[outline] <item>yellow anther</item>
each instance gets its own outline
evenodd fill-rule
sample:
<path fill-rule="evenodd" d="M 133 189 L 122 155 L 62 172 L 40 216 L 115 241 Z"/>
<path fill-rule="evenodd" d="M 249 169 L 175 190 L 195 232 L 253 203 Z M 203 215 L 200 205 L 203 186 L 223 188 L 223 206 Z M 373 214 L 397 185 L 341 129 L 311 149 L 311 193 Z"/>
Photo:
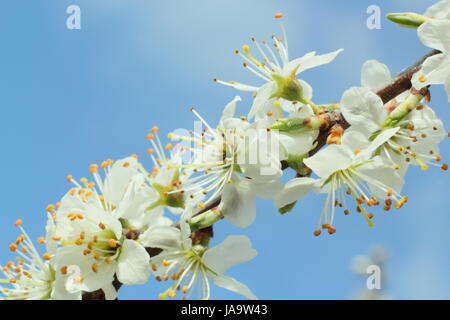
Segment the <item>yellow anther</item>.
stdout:
<path fill-rule="evenodd" d="M 100 166 L 101 166 L 102 170 L 103 169 L 107 166 L 108 166 L 108 162 L 107 161 L 103 161 Z"/>
<path fill-rule="evenodd" d="M 107 257 L 106 257 L 104 261 L 106 262 L 104 263 L 111 264 L 112 260 L 109 256 Z"/>
<path fill-rule="evenodd" d="M 17 245 L 13 243 L 9 245 L 9 249 L 14 252 L 17 250 Z"/>
<path fill-rule="evenodd" d="M 116 248 L 117 246 L 117 241 L 114 239 L 109 239 L 108 242 L 109 247 L 112 248 Z"/>
<path fill-rule="evenodd" d="M 198 204 L 197 204 L 200 209 L 204 209 L 205 208 L 205 204 L 202 202 L 198 202 Z"/>
<path fill-rule="evenodd" d="M 154 149 L 153 148 L 149 148 L 148 150 L 147 148 L 147 153 L 151 154 L 154 153 Z"/>
<path fill-rule="evenodd" d="M 78 276 L 74 278 L 74 281 L 77 283 L 82 283 L 84 280 L 84 278 L 80 276 Z"/>
<path fill-rule="evenodd" d="M 98 165 L 96 164 L 91 164 L 90 167 L 90 173 L 94 174 L 95 173 L 96 173 L 98 169 Z"/>
<path fill-rule="evenodd" d="M 68 270 L 68 267 L 67 266 L 63 266 L 60 270 L 61 274 L 66 275 Z"/>
<path fill-rule="evenodd" d="M 76 191 L 76 189 L 75 188 L 71 188 L 69 192 L 70 195 L 73 196 L 75 195 Z"/>
<path fill-rule="evenodd" d="M 51 260 L 51 257 L 49 253 L 44 253 L 42 257 L 44 258 L 42 259 L 49 261 L 47 260 Z"/>
<path fill-rule="evenodd" d="M 276 13 L 274 16 L 274 18 L 279 19 L 283 17 L 283 14 L 281 13 Z"/>
<path fill-rule="evenodd" d="M 136 154 L 132 154 L 131 157 L 137 159 L 138 159 L 138 155 Z"/>
<path fill-rule="evenodd" d="M 273 114 L 273 112 L 269 110 L 266 114 L 267 116 L 271 117 Z"/>
<path fill-rule="evenodd" d="M 123 165 L 123 167 L 129 167 L 130 165 L 130 163 L 129 162 L 125 162 Z"/>
<path fill-rule="evenodd" d="M 151 264 L 153 265 L 151 266 L 153 271 L 155 271 L 153 272 L 157 271 L 157 266 L 155 264 Z"/>
<path fill-rule="evenodd" d="M 160 294 L 159 295 L 159 299 L 161 300 L 165 300 L 166 299 L 166 295 L 162 293 Z"/>
<path fill-rule="evenodd" d="M 169 267 L 171 263 L 169 261 L 165 260 L 163 260 L 163 265 L 167 267 L 168 265 Z"/>
<path fill-rule="evenodd" d="M 168 143 L 165 147 L 166 150 L 172 150 L 173 146 L 171 143 Z"/>
<path fill-rule="evenodd" d="M 52 213 L 54 211 L 55 207 L 53 204 L 49 204 L 46 208 L 46 211 L 50 213 Z"/>
<path fill-rule="evenodd" d="M 355 149 L 354 152 L 355 155 L 358 155 L 362 150 L 358 148 L 359 149 Z"/>
<path fill-rule="evenodd" d="M 418 80 L 423 83 L 426 82 L 426 76 L 425 75 L 421 75 Z"/>
<path fill-rule="evenodd" d="M 156 133 L 159 129 L 159 127 L 157 126 L 153 126 L 151 130 L 152 133 Z"/>
<path fill-rule="evenodd" d="M 247 45 L 243 45 L 242 47 L 243 51 L 247 54 L 249 54 L 250 47 Z"/>
<path fill-rule="evenodd" d="M 79 238 L 75 240 L 75 244 L 80 246 L 84 243 L 82 239 Z"/>
<path fill-rule="evenodd" d="M 167 294 L 170 298 L 174 298 L 176 295 L 176 291 L 172 289 L 170 289 Z"/>
<path fill-rule="evenodd" d="M 9 283 L 13 283 L 13 284 L 17 282 L 18 281 L 14 278 L 10 278 L 12 279 L 9 279 Z"/>
<path fill-rule="evenodd" d="M 146 139 L 149 140 L 153 140 L 154 139 L 154 135 L 150 133 L 148 135 L 147 133 Z"/>
<path fill-rule="evenodd" d="M 184 287 L 183 285 L 182 292 L 184 294 L 186 294 L 188 291 L 188 287 L 186 284 Z"/>
<path fill-rule="evenodd" d="M 169 277 L 168 275 L 164 275 L 163 278 L 164 281 L 166 281 L 170 278 Z"/>
<path fill-rule="evenodd" d="M 45 238 L 43 237 L 39 237 L 37 240 L 38 244 L 44 244 L 45 242 Z"/>
<path fill-rule="evenodd" d="M 98 272 L 98 265 L 94 263 L 95 264 L 92 264 L 91 268 L 93 272 L 96 272 L 94 273 Z"/>

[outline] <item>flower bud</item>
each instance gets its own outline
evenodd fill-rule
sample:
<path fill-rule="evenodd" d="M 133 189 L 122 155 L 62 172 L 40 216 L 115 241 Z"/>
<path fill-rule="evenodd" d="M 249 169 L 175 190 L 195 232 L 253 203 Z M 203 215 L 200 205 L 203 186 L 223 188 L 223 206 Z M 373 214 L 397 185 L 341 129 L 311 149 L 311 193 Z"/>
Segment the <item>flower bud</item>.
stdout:
<path fill-rule="evenodd" d="M 392 21 L 396 23 L 400 26 L 410 28 L 416 28 L 428 20 L 432 19 L 432 18 L 422 15 L 414 13 L 408 12 L 404 13 L 391 13 L 386 15 L 387 18 Z"/>

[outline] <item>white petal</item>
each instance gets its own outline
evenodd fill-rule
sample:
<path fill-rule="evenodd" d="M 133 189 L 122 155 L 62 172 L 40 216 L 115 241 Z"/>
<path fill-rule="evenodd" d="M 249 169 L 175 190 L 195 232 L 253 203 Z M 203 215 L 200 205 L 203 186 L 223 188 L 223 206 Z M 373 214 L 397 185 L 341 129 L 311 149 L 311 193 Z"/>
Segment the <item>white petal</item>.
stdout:
<path fill-rule="evenodd" d="M 450 77 L 450 57 L 446 56 L 443 54 L 439 54 L 427 58 L 423 64 L 421 69 L 413 75 L 412 82 L 413 86 L 417 89 L 420 89 L 429 85 L 434 84 L 443 84 L 447 82 Z"/>
<path fill-rule="evenodd" d="M 62 266 L 67 266 L 74 267 L 73 270 L 75 272 L 79 270 L 79 276 L 83 277 L 83 281 L 81 284 L 81 290 L 91 292 L 99 289 L 113 281 L 116 267 L 116 262 L 114 261 L 109 264 L 104 263 L 99 265 L 98 272 L 92 272 L 92 265 L 96 262 L 92 256 L 84 256 L 81 248 L 75 245 L 71 245 L 59 248 L 55 257 L 55 262 L 58 267 L 58 271 Z"/>
<path fill-rule="evenodd" d="M 279 139 L 282 146 L 285 154 L 299 156 L 304 155 L 309 152 L 312 148 L 315 141 L 319 133 L 319 130 L 311 130 L 306 132 L 300 133 L 285 133 L 283 132 L 279 134 Z"/>
<path fill-rule="evenodd" d="M 81 291 L 79 290 L 73 292 L 69 292 L 66 288 L 66 284 L 68 277 L 67 275 L 62 275 L 59 271 L 55 272 L 55 281 L 53 284 L 53 290 L 51 296 L 51 300 L 81 300 Z"/>
<path fill-rule="evenodd" d="M 226 289 L 240 294 L 252 300 L 256 300 L 258 299 L 250 289 L 244 284 L 231 277 L 225 276 L 221 275 L 223 276 L 218 276 L 212 277 L 212 281 L 218 286 Z"/>
<path fill-rule="evenodd" d="M 156 201 L 159 197 L 158 193 L 154 189 L 149 187 L 145 182 L 145 178 L 142 174 L 138 174 L 133 177 L 128 186 L 122 200 L 120 202 L 118 208 L 114 213 L 116 218 L 120 218 L 131 219 L 136 218 L 144 213 L 145 209 L 149 207 L 152 203 Z"/>
<path fill-rule="evenodd" d="M 114 284 L 110 283 L 102 288 L 103 291 L 105 295 L 105 299 L 108 300 L 114 300 L 116 299 L 118 295 L 117 291 L 113 285 Z"/>
<path fill-rule="evenodd" d="M 305 164 L 315 172 L 319 177 L 323 178 L 327 178 L 333 173 L 339 170 L 347 169 L 352 163 L 353 153 L 350 149 L 345 146 L 341 145 L 331 145 L 323 149 L 313 156 L 304 160 L 304 164 Z"/>
<path fill-rule="evenodd" d="M 383 122 L 387 115 L 387 112 L 380 97 L 367 88 L 354 87 L 344 92 L 341 102 L 341 110 L 344 117 L 349 124 L 363 128 L 364 128 L 368 135 L 378 130 Z"/>
<path fill-rule="evenodd" d="M 316 55 L 308 54 L 300 58 L 294 60 L 288 63 L 283 69 L 283 74 L 286 76 L 292 73 L 293 70 L 298 67 L 296 74 L 298 74 L 312 68 L 322 65 L 327 64 L 333 61 L 339 53 L 343 51 L 343 49 L 340 49 L 333 52 L 326 54 L 320 55 Z"/>
<path fill-rule="evenodd" d="M 399 174 L 396 170 L 394 170 L 390 164 L 385 162 L 382 157 L 375 157 L 372 162 L 366 164 L 359 167 L 357 170 L 367 176 L 374 180 L 378 181 L 385 185 L 388 190 L 390 188 L 400 193 L 404 182 L 403 178 Z M 386 199 L 386 191 L 379 188 L 372 184 L 370 184 L 369 187 L 372 193 L 379 199 Z"/>
<path fill-rule="evenodd" d="M 236 109 L 236 103 L 242 100 L 240 96 L 235 96 L 233 100 L 224 107 L 226 108 L 224 108 L 220 122 L 223 122 L 225 119 L 234 117 L 234 116 Z"/>
<path fill-rule="evenodd" d="M 274 198 L 275 195 L 283 189 L 283 185 L 284 184 L 279 181 L 275 180 L 271 181 L 267 181 L 261 182 L 251 181 L 251 186 L 250 186 L 253 193 L 254 194 L 259 197 L 265 199 L 270 199 Z"/>
<path fill-rule="evenodd" d="M 257 252 L 252 246 L 250 239 L 245 236 L 237 236 L 233 235 L 228 237 L 222 242 L 216 246 L 207 250 L 203 256 L 203 261 L 211 270 L 220 275 L 226 272 L 230 268 L 235 265 L 241 263 L 248 261 L 257 256 Z"/>
<path fill-rule="evenodd" d="M 264 108 L 266 104 L 273 104 L 270 99 L 269 99 L 272 94 L 276 92 L 277 88 L 276 83 L 273 81 L 270 82 L 265 84 L 256 92 L 256 96 L 253 102 L 252 106 L 248 115 L 248 118 L 251 119 L 262 109 Z"/>
<path fill-rule="evenodd" d="M 418 29 L 418 35 L 423 44 L 427 46 L 441 51 L 446 53 L 450 53 L 450 20 L 430 20 L 422 24 Z"/>
<path fill-rule="evenodd" d="M 425 11 L 425 16 L 434 17 L 434 18 L 443 19 L 450 19 L 450 1 L 448 0 L 443 0 L 428 8 L 426 12 Z"/>
<path fill-rule="evenodd" d="M 400 127 L 394 127 L 396 128 L 392 128 L 384 130 L 371 142 L 368 147 L 364 149 L 354 158 L 359 159 L 355 161 L 361 162 L 365 161 L 371 158 L 374 152 L 382 145 L 392 138 L 400 129 Z"/>
<path fill-rule="evenodd" d="M 53 218 L 51 214 L 47 214 L 46 234 L 45 241 L 47 254 L 48 253 L 52 255 L 56 252 L 57 248 L 57 242 L 52 239 L 55 235 L 56 230 L 56 226 Z"/>
<path fill-rule="evenodd" d="M 366 131 L 362 130 L 359 126 L 352 126 L 346 130 L 345 131 L 341 139 L 341 144 L 347 146 L 352 150 L 354 151 L 358 149 L 362 149 L 361 150 L 366 148 L 370 145 L 370 141 L 368 140 L 368 136 L 362 133 Z"/>
<path fill-rule="evenodd" d="M 116 271 L 118 280 L 124 284 L 141 284 L 146 282 L 149 278 L 151 269 L 150 264 L 150 258 L 147 252 L 143 246 L 133 240 L 126 239 L 123 243 L 117 266 L 117 271 Z"/>
<path fill-rule="evenodd" d="M 105 200 L 112 204 L 117 205 L 123 197 L 127 187 L 133 176 L 136 172 L 137 168 L 137 160 L 133 157 L 128 157 L 121 160 L 116 161 L 112 166 L 107 176 L 106 177 L 103 189 Z"/>
<path fill-rule="evenodd" d="M 379 62 L 375 60 L 370 60 L 365 62 L 362 68 L 361 77 L 361 82 L 362 86 L 370 89 L 375 92 L 381 89 L 390 83 L 392 79 L 391 74 L 389 69 L 386 65 Z"/>
<path fill-rule="evenodd" d="M 221 203 L 219 208 L 226 219 L 236 226 L 244 228 L 250 225 L 254 220 L 256 216 L 256 205 L 252 190 L 251 189 L 248 182 L 243 181 L 243 179 L 226 185 L 223 190 Z"/>
<path fill-rule="evenodd" d="M 275 200 L 275 208 L 281 208 L 298 200 L 302 198 L 311 191 L 318 192 L 318 180 L 310 178 L 296 178 L 289 181 L 281 191 L 276 195 Z"/>
<path fill-rule="evenodd" d="M 448 96 L 448 102 L 450 102 L 450 78 L 448 79 L 447 80 L 445 84 L 445 89 Z"/>
<path fill-rule="evenodd" d="M 144 232 L 144 233 L 140 235 L 139 240 L 145 247 L 165 249 L 182 248 L 181 239 L 181 234 L 180 229 L 174 227 L 166 226 L 157 226 L 155 227 L 151 227 Z"/>

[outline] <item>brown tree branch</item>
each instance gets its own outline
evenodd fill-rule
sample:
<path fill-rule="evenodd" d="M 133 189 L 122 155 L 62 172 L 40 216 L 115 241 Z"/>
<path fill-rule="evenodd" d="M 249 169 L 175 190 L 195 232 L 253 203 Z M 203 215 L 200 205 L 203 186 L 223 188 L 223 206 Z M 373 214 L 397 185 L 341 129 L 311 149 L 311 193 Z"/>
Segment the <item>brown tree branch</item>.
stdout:
<path fill-rule="evenodd" d="M 427 54 L 418 61 L 397 75 L 390 84 L 377 92 L 377 95 L 386 103 L 393 99 L 402 93 L 412 88 L 411 79 L 413 74 L 417 72 L 427 58 L 440 53 L 438 50 L 433 50 Z M 318 145 L 308 154 L 311 156 L 315 154 L 325 145 L 331 128 L 335 125 L 339 125 L 345 129 L 350 126 L 339 111 L 331 111 L 321 115 L 327 119 L 328 126 L 322 128 L 316 141 Z M 84 300 L 105 300 L 105 295 L 101 289 L 96 291 L 83 293 L 82 298 Z M 192 238 L 200 242 L 202 237 L 213 237 L 213 229 L 211 225 L 209 228 L 201 229 L 193 233 Z M 221 197 L 219 196 L 202 209 L 195 213 L 194 216 L 198 215 L 215 208 L 220 205 Z M 162 249 L 152 248 L 146 248 L 150 256 L 155 256 L 161 253 Z M 122 285 L 115 276 L 113 283 L 114 286 L 118 291 Z M 130 231 L 125 235 L 129 238 L 134 238 L 136 231 Z M 285 161 L 281 161 L 281 165 L 282 171 L 289 167 Z"/>
<path fill-rule="evenodd" d="M 412 87 L 411 80 L 413 74 L 417 72 L 421 67 L 424 61 L 428 58 L 434 55 L 441 53 L 439 50 L 432 50 L 415 63 L 397 75 L 397 77 L 388 85 L 384 88 L 378 91 L 377 94 L 383 101 L 385 104 L 402 93 L 408 90 Z"/>

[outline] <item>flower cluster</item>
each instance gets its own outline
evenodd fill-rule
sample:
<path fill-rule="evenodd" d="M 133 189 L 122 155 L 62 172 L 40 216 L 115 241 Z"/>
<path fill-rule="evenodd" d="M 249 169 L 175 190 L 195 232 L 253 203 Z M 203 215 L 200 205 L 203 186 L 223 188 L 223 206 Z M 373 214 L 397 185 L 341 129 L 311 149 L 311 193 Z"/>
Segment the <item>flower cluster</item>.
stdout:
<path fill-rule="evenodd" d="M 152 163 L 151 170 L 134 155 L 115 161 L 109 159 L 99 164 L 89 165 L 90 178 L 66 177 L 71 186 L 60 201 L 47 207 L 48 219 L 45 236 L 36 241 L 47 248 L 41 254 L 22 227 L 22 220 L 15 221 L 21 235 L 8 247 L 18 255 L 16 260 L 8 262 L 2 268 L 4 278 L 0 293 L 7 299 L 81 299 L 100 291 L 106 299 L 116 299 L 119 285 L 143 284 L 151 278 L 168 285 L 158 298 L 211 298 L 211 283 L 256 300 L 255 295 L 246 285 L 224 274 L 232 266 L 252 259 L 258 254 L 246 236 L 231 235 L 215 246 L 210 246 L 213 224 L 223 219 L 241 228 L 249 226 L 256 217 L 255 198 L 272 199 L 279 212 L 302 211 L 298 201 L 311 192 L 326 194 L 326 200 L 318 217 L 318 226 L 311 231 L 318 237 L 324 230 L 331 234 L 336 233 L 335 214 L 340 210 L 347 216 L 353 207 L 370 227 L 374 226 L 374 209 L 379 206 L 386 211 L 403 207 L 409 199 L 401 193 L 406 172 L 412 165 L 424 170 L 434 167 L 448 169 L 439 152 L 439 145 L 447 134 L 442 122 L 426 103 L 430 101 L 429 84 L 444 84 L 450 98 L 450 0 L 444 0 L 429 9 L 418 29 L 419 37 L 424 44 L 441 52 L 427 59 L 412 77 L 413 88 L 408 88 L 386 102 L 376 93 L 394 81 L 387 66 L 374 60 L 367 61 L 362 68 L 361 85 L 345 90 L 339 103 L 314 103 L 312 87 L 303 78 L 303 71 L 330 63 L 338 57 L 342 49 L 323 54 L 307 53 L 299 58 L 290 60 L 286 35 L 282 25 L 282 37 L 272 35 L 272 44 L 251 38 L 254 50 L 248 44 L 234 52 L 244 60 L 243 66 L 264 81 L 259 86 L 247 85 L 234 81 L 213 80 L 238 90 L 252 92 L 254 99 L 247 116 L 235 115 L 241 98 L 237 96 L 227 104 L 217 125 L 212 127 L 193 107 L 191 111 L 197 120 L 195 130 L 176 130 L 167 134 L 171 142 L 164 145 L 158 135 L 159 127 L 152 127 L 147 137 L 151 147 L 147 150 Z M 279 178 L 294 177 L 284 185 Z M 394 19 L 407 19 L 397 14 Z"/>

